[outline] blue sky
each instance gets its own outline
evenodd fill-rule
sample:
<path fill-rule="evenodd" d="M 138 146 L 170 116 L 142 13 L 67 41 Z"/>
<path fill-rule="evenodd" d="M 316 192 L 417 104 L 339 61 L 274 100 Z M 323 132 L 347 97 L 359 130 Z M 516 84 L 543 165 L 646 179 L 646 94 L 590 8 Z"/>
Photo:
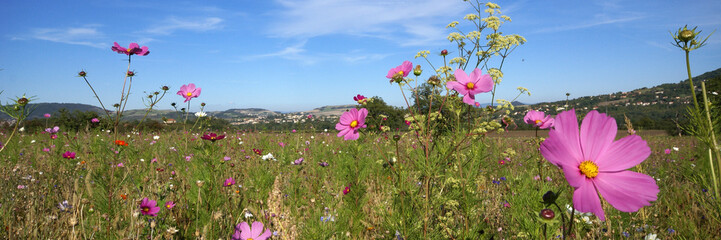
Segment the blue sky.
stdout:
<path fill-rule="evenodd" d="M 164 85 L 172 87 L 170 93 L 160 104 L 161 108 L 170 108 L 170 102 L 182 103 L 182 98 L 174 93 L 184 84 L 194 83 L 203 89 L 200 98 L 193 100 L 191 110 L 197 110 L 200 102 L 207 103 L 207 110 L 259 107 L 277 111 L 303 111 L 326 105 L 352 104 L 354 95 L 379 96 L 392 105 L 405 105 L 397 86 L 390 85 L 385 77 L 388 70 L 407 59 L 426 68 L 423 78 L 430 77 L 426 61 L 413 58 L 420 49 L 432 51 L 431 61 L 438 66 L 442 60 L 436 54 L 444 49 L 454 52 L 454 45 L 445 38 L 451 31 L 444 27 L 452 21 L 459 21 L 465 26 L 462 19 L 472 9 L 462 0 L 291 0 L 179 1 L 65 1 L 45 0 L 31 1 L 9 0 L 0 9 L 0 85 L 2 103 L 18 95 L 37 96 L 38 102 L 60 102 L 99 105 L 83 80 L 75 76 L 80 69 L 88 72 L 88 78 L 107 106 L 119 100 L 127 58 L 110 50 L 114 41 L 126 46 L 133 41 L 148 46 L 151 53 L 147 56 L 134 56 L 131 69 L 136 71 L 128 109 L 143 108 L 142 97 Z M 565 99 L 566 91 L 576 97 L 616 92 L 680 81 L 686 76 L 683 51 L 672 46 L 669 31 L 674 31 L 686 24 L 701 28 L 704 36 L 721 26 L 721 1 L 568 1 L 498 1 L 502 11 L 513 20 L 500 28 L 504 34 L 519 34 L 528 39 L 503 63 L 504 81 L 499 87 L 498 98 L 514 98 L 516 86 L 524 86 L 532 92 L 532 96 L 521 97 L 519 101 L 532 103 Z M 721 31 L 709 38 L 706 46 L 692 53 L 692 69 L 694 76 L 721 67 Z M 478 95 L 479 102 L 490 101 L 490 95 Z"/>

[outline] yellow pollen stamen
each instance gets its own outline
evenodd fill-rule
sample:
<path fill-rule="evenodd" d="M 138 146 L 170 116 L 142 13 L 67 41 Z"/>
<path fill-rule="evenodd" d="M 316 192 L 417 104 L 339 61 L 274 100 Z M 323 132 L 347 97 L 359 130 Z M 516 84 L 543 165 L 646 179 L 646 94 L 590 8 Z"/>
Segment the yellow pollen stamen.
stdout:
<path fill-rule="evenodd" d="M 144 212 L 149 212 L 149 208 L 147 207 L 143 207 L 142 210 Z"/>
<path fill-rule="evenodd" d="M 543 121 L 539 120 L 535 120 L 535 124 L 537 124 L 537 125 L 541 123 Z"/>
<path fill-rule="evenodd" d="M 192 94 L 191 92 L 187 92 L 186 94 L 189 98 L 190 96 L 191 98 Z"/>
<path fill-rule="evenodd" d="M 350 127 L 354 128 L 358 125 L 358 121 L 355 120 L 350 123 Z"/>
<path fill-rule="evenodd" d="M 132 48 L 127 48 L 126 50 L 127 52 L 131 52 L 132 50 Z"/>
<path fill-rule="evenodd" d="M 467 89 L 473 89 L 474 88 L 474 84 L 470 82 L 466 84 Z"/>
<path fill-rule="evenodd" d="M 585 161 L 583 161 L 579 166 L 579 170 L 588 178 L 593 178 L 597 176 L 598 174 L 598 166 L 593 162 L 589 160 Z"/>
<path fill-rule="evenodd" d="M 166 208 L 170 208 L 171 206 L 170 205 L 166 205 Z"/>
<path fill-rule="evenodd" d="M 404 71 L 400 71 L 397 73 L 401 75 L 401 76 L 404 75 Z"/>

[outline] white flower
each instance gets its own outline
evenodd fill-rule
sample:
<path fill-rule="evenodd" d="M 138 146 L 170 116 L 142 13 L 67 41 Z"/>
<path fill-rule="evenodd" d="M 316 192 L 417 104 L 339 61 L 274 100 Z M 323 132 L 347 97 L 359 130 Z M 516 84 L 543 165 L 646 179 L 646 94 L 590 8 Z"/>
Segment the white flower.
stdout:
<path fill-rule="evenodd" d="M 25 130 L 24 126 L 23 128 L 22 126 L 19 130 L 20 132 L 24 132 Z"/>
<path fill-rule="evenodd" d="M 247 211 L 246 211 L 244 215 L 245 218 L 248 218 L 253 217 L 253 214 Z"/>
<path fill-rule="evenodd" d="M 207 115 L 206 113 L 201 111 L 202 112 L 196 112 L 195 115 L 197 117 L 206 117 Z"/>
<path fill-rule="evenodd" d="M 271 153 L 269 153 L 263 156 L 262 157 L 263 160 L 266 160 L 271 159 L 275 161 L 277 161 Z"/>
<path fill-rule="evenodd" d="M 324 132 L 327 132 L 328 130 L 329 129 L 324 129 Z"/>
<path fill-rule="evenodd" d="M 243 143 L 243 141 L 241 141 L 240 140 L 239 145 L 242 145 Z"/>
<path fill-rule="evenodd" d="M 155 140 L 157 140 L 161 137 L 157 135 L 153 136 L 154 141 Z"/>
<path fill-rule="evenodd" d="M 142 158 L 139 160 L 142 162 L 146 161 Z"/>
<path fill-rule="evenodd" d="M 644 240 L 656 240 L 657 238 L 657 234 L 651 233 L 650 233 L 644 237 Z"/>
<path fill-rule="evenodd" d="M 713 95 L 718 95 L 718 93 L 716 92 L 712 92 Z"/>
<path fill-rule="evenodd" d="M 676 147 L 671 148 L 675 151 L 679 151 L 679 149 L 680 148 Z"/>
<path fill-rule="evenodd" d="M 35 143 L 37 141 L 35 140 L 31 140 L 30 144 L 31 143 Z"/>

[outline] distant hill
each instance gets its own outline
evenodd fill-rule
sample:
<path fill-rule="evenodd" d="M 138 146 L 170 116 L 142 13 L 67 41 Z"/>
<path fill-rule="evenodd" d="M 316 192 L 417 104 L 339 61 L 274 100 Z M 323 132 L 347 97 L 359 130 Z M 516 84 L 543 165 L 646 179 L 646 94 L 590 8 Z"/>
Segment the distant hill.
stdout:
<path fill-rule="evenodd" d="M 97 112 L 102 115 L 104 109 L 94 106 L 85 104 L 69 103 L 32 103 L 28 104 L 28 108 L 35 109 L 28 117 L 28 119 L 43 118 L 44 113 L 56 114 L 60 109 L 64 108 L 72 112 L 77 110 L 83 112 L 88 111 L 92 111 Z M 0 113 L 0 120 L 6 120 L 11 118 L 5 113 Z M 3 102 L 3 104 L 7 104 L 7 102 Z"/>

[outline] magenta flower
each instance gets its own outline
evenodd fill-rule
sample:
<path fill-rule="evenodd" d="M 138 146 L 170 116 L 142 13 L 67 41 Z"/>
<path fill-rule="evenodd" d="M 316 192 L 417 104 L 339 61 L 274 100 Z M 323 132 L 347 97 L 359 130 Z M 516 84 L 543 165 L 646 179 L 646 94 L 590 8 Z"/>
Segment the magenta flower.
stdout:
<path fill-rule="evenodd" d="M 175 205 L 176 204 L 172 201 L 167 201 L 166 203 L 165 201 L 164 207 L 169 210 L 171 210 Z"/>
<path fill-rule="evenodd" d="M 51 116 L 51 114 L 47 113 L 46 112 L 43 116 L 46 118 L 50 118 Z"/>
<path fill-rule="evenodd" d="M 216 140 L 220 140 L 225 138 L 225 135 L 218 135 L 214 133 L 209 133 L 211 134 L 206 134 L 200 137 L 203 138 L 201 139 L 212 141 L 210 142 L 215 142 Z"/>
<path fill-rule="evenodd" d="M 190 101 L 192 97 L 193 98 L 197 98 L 200 94 L 201 92 L 201 88 L 197 88 L 196 89 L 195 84 L 191 83 L 187 85 L 182 85 L 177 93 L 179 95 L 185 98 L 185 102 Z"/>
<path fill-rule="evenodd" d="M 144 198 L 141 202 L 139 207 L 140 207 L 141 214 L 145 215 L 156 216 L 159 211 L 160 207 L 157 206 L 157 202 L 153 200 L 149 200 L 148 198 Z"/>
<path fill-rule="evenodd" d="M 358 139 L 359 135 L 358 130 L 361 128 L 366 128 L 365 119 L 368 113 L 368 109 L 363 108 L 359 110 L 355 109 L 351 109 L 347 112 L 344 112 L 340 118 L 340 122 L 336 124 L 336 130 L 340 131 L 337 136 L 344 136 L 344 140 L 354 140 Z"/>
<path fill-rule="evenodd" d="M 479 106 L 475 100 L 475 94 L 487 92 L 492 91 L 494 83 L 490 75 L 488 74 L 483 75 L 481 69 L 475 69 L 469 77 L 462 69 L 457 69 L 454 74 L 456 81 L 451 81 L 447 82 L 447 88 L 454 90 L 460 94 L 464 95 L 463 102 L 472 106 Z"/>
<path fill-rule="evenodd" d="M 76 155 L 76 153 L 74 152 L 67 151 L 61 155 L 63 156 L 61 157 L 68 159 L 75 159 Z M 49 152 L 49 149 L 48 150 Z"/>
<path fill-rule="evenodd" d="M 346 186 L 343 191 L 343 194 L 346 195 L 350 192 L 350 187 L 348 186 Z"/>
<path fill-rule="evenodd" d="M 359 94 L 357 96 L 353 97 L 353 100 L 357 102 L 359 104 L 364 104 L 369 99 L 364 96 Z"/>
<path fill-rule="evenodd" d="M 149 54 L 148 47 L 146 46 L 141 47 L 136 43 L 131 43 L 128 48 L 121 47 L 117 42 L 114 42 L 114 46 L 110 49 L 120 54 L 125 54 L 129 56 L 132 55 L 136 55 L 145 56 Z"/>
<path fill-rule="evenodd" d="M 92 118 L 91 121 L 93 123 L 98 123 L 101 121 L 97 118 Z"/>
<path fill-rule="evenodd" d="M 231 177 L 227 179 L 223 182 L 225 183 L 222 185 L 226 187 L 231 186 L 236 184 L 235 180 Z"/>
<path fill-rule="evenodd" d="M 410 61 L 404 61 L 402 64 L 396 67 L 389 70 L 387 76 L 386 75 L 387 78 L 392 80 L 392 81 L 398 78 L 404 78 L 412 71 L 413 65 Z"/>
<path fill-rule="evenodd" d="M 671 151 L 670 149 L 666 149 L 665 148 L 664 153 L 668 155 L 669 153 L 670 155 Z"/>
<path fill-rule="evenodd" d="M 252 223 L 252 227 L 246 222 L 239 223 L 235 228 L 235 233 L 233 234 L 231 239 L 236 240 L 265 240 L 269 238 L 272 234 L 269 229 L 263 230 L 264 227 L 262 223 L 257 221 Z"/>
<path fill-rule="evenodd" d="M 45 132 L 53 134 L 53 133 L 57 133 L 59 131 L 59 127 L 57 126 L 52 127 L 54 128 L 47 128 L 46 127 Z"/>
<path fill-rule="evenodd" d="M 598 193 L 615 208 L 624 212 L 634 212 L 656 200 L 659 189 L 654 179 L 644 174 L 626 170 L 641 163 L 650 155 L 651 151 L 647 143 L 637 135 L 629 135 L 615 142 L 617 127 L 615 119 L 594 111 L 589 112 L 583 120 L 579 131 L 575 110 L 561 112 L 556 116 L 554 129 L 549 132 L 549 136 L 541 145 L 540 149 L 541 153 L 548 161 L 562 169 L 569 184 L 574 188 L 573 203 L 577 210 L 583 212 L 592 212 L 604 222 L 605 217 Z"/>
<path fill-rule="evenodd" d="M 528 111 L 524 118 L 524 121 L 528 124 L 534 125 L 535 126 L 541 129 L 547 129 L 552 127 L 554 122 L 554 120 L 550 115 L 544 116 L 545 114 L 543 112 L 534 110 L 529 110 L 531 111 Z"/>

